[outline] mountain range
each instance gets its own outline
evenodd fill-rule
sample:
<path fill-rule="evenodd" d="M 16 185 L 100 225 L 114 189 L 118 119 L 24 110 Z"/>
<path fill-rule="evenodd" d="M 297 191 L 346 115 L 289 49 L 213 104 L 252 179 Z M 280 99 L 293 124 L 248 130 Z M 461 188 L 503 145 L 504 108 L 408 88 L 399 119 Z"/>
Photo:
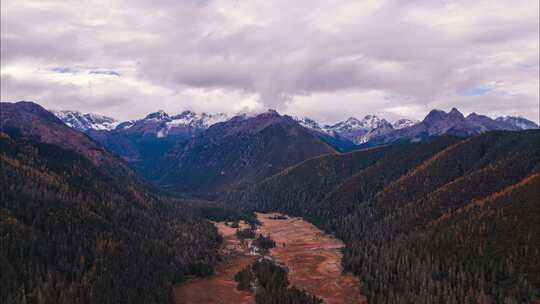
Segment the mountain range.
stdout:
<path fill-rule="evenodd" d="M 217 193 L 233 187 L 242 187 L 261 180 L 303 160 L 324 154 L 345 152 L 387 144 L 424 141 L 444 134 L 462 137 L 467 137 L 495 130 L 519 130 L 539 127 L 534 123 L 523 118 L 509 117 L 494 119 L 473 113 L 465 117 L 455 108 L 448 113 L 440 110 L 433 110 L 420 122 L 404 119 L 392 123 L 375 115 L 366 115 L 362 120 L 352 117 L 332 125 L 322 125 L 309 118 L 298 118 L 280 114 L 273 110 L 256 115 L 238 115 L 230 118 L 223 114 L 211 114 L 186 111 L 176 115 L 170 115 L 163 111 L 154 112 L 141 119 L 123 122 L 99 115 L 81 113 L 74 111 L 57 111 L 53 113 L 68 125 L 85 133 L 130 163 L 140 175 L 165 189 L 178 192 L 207 193 Z"/>
<path fill-rule="evenodd" d="M 68 110 L 51 110 L 51 112 L 69 126 L 80 131 L 85 132 L 89 130 L 109 130 L 107 131 L 132 129 L 154 134 L 157 137 L 165 137 L 170 134 L 173 135 L 189 129 L 198 130 L 207 128 L 215 123 L 227 120 L 228 116 L 223 113 L 212 114 L 202 113 L 197 113 L 188 110 L 175 115 L 169 116 L 165 111 L 161 110 L 151 113 L 141 119 L 126 121 L 120 121 L 113 118 L 102 115 L 90 113 L 82 113 L 78 111 Z"/>
<path fill-rule="evenodd" d="M 472 113 L 466 117 L 454 107 L 449 113 L 439 110 L 433 110 L 425 117 L 423 121 L 408 127 L 396 130 L 385 130 L 374 135 L 364 142 L 362 146 L 374 146 L 397 142 L 410 142 L 421 141 L 434 136 L 439 136 L 445 134 L 462 137 L 466 137 L 480 134 L 488 131 L 501 130 L 513 130 L 513 131 L 539 128 L 536 124 L 523 118 L 499 118 L 495 120 L 483 115 Z M 376 129 L 372 132 L 378 131 Z"/>
<path fill-rule="evenodd" d="M 11 303 L 48 301 L 52 303 L 168 303 L 172 286 L 190 276 L 210 275 L 219 259 L 220 236 L 207 219 L 218 221 L 246 220 L 255 226 L 254 211 L 278 212 L 301 217 L 344 241 L 342 267 L 360 278 L 368 303 L 530 303 L 540 298 L 540 246 L 537 216 L 540 211 L 540 132 L 537 125 L 520 117 L 491 118 L 473 113 L 466 117 L 455 108 L 448 112 L 433 110 L 420 122 L 402 120 L 392 124 L 371 114 L 360 120 L 351 118 L 331 126 L 322 126 L 310 119 L 299 119 L 270 110 L 260 114 L 234 116 L 199 114 L 187 111 L 171 116 L 161 110 L 136 121 L 121 122 L 102 116 L 65 111 L 52 113 L 32 102 L 0 103 L 0 214 L 3 243 L 0 259 L 4 275 L 0 276 L 1 296 Z"/>
<path fill-rule="evenodd" d="M 456 108 L 447 113 L 441 110 L 433 110 L 421 121 L 406 119 L 400 119 L 392 123 L 375 115 L 367 115 L 361 119 L 351 117 L 331 125 L 322 125 L 307 116 L 303 118 L 293 117 L 299 124 L 320 134 L 347 141 L 356 146 L 372 146 L 397 141 L 421 140 L 431 136 L 437 136 L 443 134 L 450 134 L 460 136 L 467 136 L 493 130 L 523 130 L 540 128 L 537 124 L 522 117 L 502 116 L 495 119 L 482 115 L 472 113 L 465 118 Z M 75 111 L 51 111 L 69 126 L 83 132 L 102 131 L 123 131 L 129 133 L 141 133 L 147 136 L 159 138 L 170 136 L 184 138 L 188 138 L 208 128 L 214 124 L 232 119 L 223 113 L 211 114 L 204 113 L 199 114 L 188 110 L 176 115 L 170 116 L 162 110 L 149 114 L 144 118 L 136 120 L 121 122 L 106 116 Z M 238 115 L 243 118 L 247 115 Z"/>
<path fill-rule="evenodd" d="M 317 122 L 309 118 L 297 119 L 300 124 L 306 127 L 319 132 L 325 133 L 334 137 L 338 136 L 346 139 L 356 144 L 368 142 L 370 138 L 365 136 L 375 130 L 389 130 L 406 128 L 417 123 L 417 121 L 408 119 L 401 119 L 392 124 L 386 120 L 375 115 L 366 115 L 362 120 L 352 117 L 332 125 L 325 125 L 321 127 Z"/>

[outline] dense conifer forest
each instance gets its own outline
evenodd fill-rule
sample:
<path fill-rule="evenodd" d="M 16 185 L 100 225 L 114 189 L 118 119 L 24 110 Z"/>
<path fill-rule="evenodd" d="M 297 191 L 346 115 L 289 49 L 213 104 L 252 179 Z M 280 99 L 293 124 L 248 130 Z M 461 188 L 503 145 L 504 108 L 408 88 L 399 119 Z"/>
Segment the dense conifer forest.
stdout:
<path fill-rule="evenodd" d="M 255 237 L 257 220 L 252 211 L 277 211 L 293 216 L 300 216 L 344 241 L 342 267 L 360 277 L 369 303 L 529 303 L 540 300 L 540 130 L 513 132 L 499 131 L 468 138 L 442 136 L 419 143 L 397 144 L 341 154 L 334 153 L 308 159 L 269 177 L 250 181 L 241 188 L 229 187 L 222 192 L 219 201 L 206 201 L 152 187 L 136 175 L 128 164 L 82 133 L 69 128 L 43 108 L 32 103 L 4 104 L 0 137 L 0 271 L 1 297 L 7 303 L 172 303 L 172 286 L 188 277 L 211 275 L 218 260 L 222 240 L 210 220 L 230 222 L 240 240 Z M 286 269 L 262 259 L 236 275 L 239 290 L 253 290 L 257 303 L 321 303 L 318 299 L 288 285 Z M 259 235 L 252 244 L 265 252 L 275 245 L 270 237 Z M 240 229 L 239 220 L 249 222 L 250 229 Z"/>
<path fill-rule="evenodd" d="M 294 287 L 288 288 L 289 283 L 286 269 L 275 264 L 271 261 L 264 259 L 260 259 L 247 267 L 235 275 L 235 280 L 238 282 L 237 289 L 241 290 L 254 291 L 257 304 L 318 304 L 323 303 L 322 300 Z"/>
<path fill-rule="evenodd" d="M 270 249 L 275 247 L 276 245 L 274 241 L 268 236 L 258 235 L 253 241 L 253 245 L 265 251 L 267 251 Z"/>
<path fill-rule="evenodd" d="M 72 151 L 57 146 L 10 136 L 0 132 L 0 182 L 2 189 L 0 196 L 0 269 L 1 298 L 3 303 L 164 303 L 171 301 L 172 285 L 191 275 L 208 275 L 212 273 L 221 240 L 214 226 L 208 222 L 192 215 L 190 210 L 180 202 L 157 197 L 135 181 L 127 178 L 122 182 L 97 167 L 86 158 Z"/>
<path fill-rule="evenodd" d="M 230 193 L 225 200 L 246 210 L 277 211 L 303 217 L 346 242 L 343 263 L 344 269 L 361 277 L 370 303 L 529 303 L 540 297 L 540 234 L 539 229 L 540 199 L 540 130 L 520 132 L 493 132 L 465 140 L 440 138 L 428 143 L 390 146 L 340 155 L 325 156 L 307 161 L 270 178 L 242 193 Z"/>

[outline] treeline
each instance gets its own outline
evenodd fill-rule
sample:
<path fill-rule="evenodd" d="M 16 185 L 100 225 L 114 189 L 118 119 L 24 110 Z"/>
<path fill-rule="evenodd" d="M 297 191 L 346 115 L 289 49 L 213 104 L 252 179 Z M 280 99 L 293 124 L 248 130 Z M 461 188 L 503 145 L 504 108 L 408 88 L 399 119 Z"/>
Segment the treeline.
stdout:
<path fill-rule="evenodd" d="M 310 160 L 270 178 L 241 193 L 231 193 L 225 200 L 246 210 L 275 211 L 302 217 L 342 239 L 346 245 L 343 261 L 344 269 L 360 276 L 364 284 L 364 292 L 370 303 L 530 303 L 540 298 L 540 222 L 540 187 L 538 175 L 540 171 L 540 130 L 518 132 L 491 132 L 471 139 L 461 140 L 445 137 L 426 143 L 389 146 L 337 156 L 333 155 Z"/>
<path fill-rule="evenodd" d="M 177 202 L 159 198 L 145 190 L 143 186 L 127 177 L 121 182 L 77 153 L 60 147 L 0 133 L 0 276 L 0 297 L 4 303 L 171 303 L 172 285 L 191 275 L 208 275 L 212 273 L 221 239 L 212 224 L 193 215 L 190 208 Z"/>
<path fill-rule="evenodd" d="M 236 233 L 235 231 L 235 236 L 240 240 L 250 239 L 254 238 L 256 234 L 254 230 L 250 228 L 245 228 L 247 229 L 237 229 Z"/>
<path fill-rule="evenodd" d="M 189 207 L 193 214 L 199 217 L 205 218 L 217 222 L 231 222 L 236 225 L 238 225 L 238 221 L 244 221 L 251 225 L 261 224 L 252 212 L 247 212 L 233 208 L 231 206 L 218 201 L 212 201 L 190 198 L 186 198 L 184 199 L 175 197 L 175 194 L 171 194 L 166 198 L 169 200 L 175 200 L 180 201 L 181 204 Z M 239 226 L 233 227 L 236 228 Z"/>
<path fill-rule="evenodd" d="M 289 283 L 286 270 L 270 261 L 265 259 L 260 259 L 244 269 L 235 275 L 235 280 L 238 284 L 237 289 L 255 292 L 256 304 L 318 304 L 323 303 L 322 300 L 316 297 L 294 287 L 288 288 Z"/>

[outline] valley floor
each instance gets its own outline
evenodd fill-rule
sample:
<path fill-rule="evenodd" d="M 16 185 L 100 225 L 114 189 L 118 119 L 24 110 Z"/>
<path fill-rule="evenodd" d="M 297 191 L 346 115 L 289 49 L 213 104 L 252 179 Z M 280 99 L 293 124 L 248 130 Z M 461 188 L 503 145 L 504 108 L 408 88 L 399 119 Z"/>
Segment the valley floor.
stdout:
<path fill-rule="evenodd" d="M 231 303 L 246 304 L 255 304 L 255 298 L 252 293 L 244 291 L 238 291 L 236 288 L 237 284 L 234 279 L 235 274 L 242 270 L 256 260 L 256 256 L 248 254 L 248 249 L 241 245 L 240 241 L 235 236 L 236 229 L 228 226 L 223 222 L 214 223 L 223 238 L 223 242 L 222 253 L 224 260 L 217 268 L 214 275 L 204 278 L 197 278 L 177 285 L 174 290 L 174 298 L 176 304 L 227 304 Z M 240 223 L 240 228 L 245 228 L 248 226 L 244 223 Z"/>
<path fill-rule="evenodd" d="M 358 279 L 350 274 L 342 273 L 341 263 L 342 255 L 340 248 L 344 246 L 342 242 L 330 235 L 324 233 L 311 224 L 300 218 L 272 219 L 275 214 L 269 214 L 257 213 L 257 217 L 262 224 L 257 232 L 271 237 L 276 243 L 276 247 L 271 250 L 270 254 L 276 262 L 288 268 L 291 286 L 295 286 L 321 298 L 328 304 L 341 303 L 366 303 L 365 297 L 361 296 L 360 291 L 361 284 Z M 224 238 L 223 252 L 226 258 L 217 270 L 215 275 L 207 278 L 197 279 L 180 284 L 175 289 L 175 300 L 177 304 L 220 303 L 255 303 L 253 294 L 236 290 L 235 274 L 255 260 L 256 256 L 250 255 L 249 250 L 241 245 L 234 235 L 235 229 L 227 226 L 223 223 L 214 223 Z"/>

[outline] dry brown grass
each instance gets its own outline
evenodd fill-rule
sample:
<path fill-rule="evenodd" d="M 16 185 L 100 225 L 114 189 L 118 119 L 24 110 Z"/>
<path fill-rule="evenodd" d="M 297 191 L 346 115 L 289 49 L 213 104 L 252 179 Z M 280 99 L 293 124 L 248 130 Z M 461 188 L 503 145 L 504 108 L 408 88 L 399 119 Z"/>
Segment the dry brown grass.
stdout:
<path fill-rule="evenodd" d="M 256 215 L 262 223 L 257 232 L 270 236 L 276 243 L 276 248 L 271 249 L 271 254 L 279 264 L 286 266 L 289 270 L 289 280 L 291 285 L 304 290 L 323 299 L 326 304 L 347 303 L 366 303 L 365 297 L 360 294 L 361 285 L 358 279 L 350 274 L 343 274 L 341 266 L 342 255 L 340 250 L 344 245 L 341 241 L 329 235 L 322 233 L 319 229 L 300 218 L 289 218 L 285 220 L 270 219 L 274 214 L 259 214 Z M 241 246 L 239 241 L 234 235 L 236 229 L 220 223 L 214 223 L 224 238 L 224 244 L 222 251 L 225 256 L 225 261 L 216 269 L 216 274 L 207 278 L 194 279 L 176 286 L 174 295 L 176 304 L 204 304 L 255 303 L 253 294 L 236 290 L 235 274 L 253 262 L 256 257 L 247 254 L 247 250 Z M 246 228 L 247 224 L 241 223 L 241 228 Z"/>
<path fill-rule="evenodd" d="M 366 303 L 365 299 L 360 293 L 361 284 L 358 279 L 350 274 L 343 274 L 341 264 L 342 254 L 340 250 L 344 245 L 341 241 L 330 235 L 325 234 L 313 225 L 299 218 L 289 218 L 285 220 L 278 220 L 270 219 L 274 214 L 264 214 L 258 213 L 257 217 L 262 224 L 258 231 L 264 234 L 269 234 L 276 243 L 276 247 L 271 250 L 271 254 L 277 262 L 288 267 L 289 271 L 289 280 L 291 284 L 323 299 L 325 303 L 331 304 L 338 303 Z"/>
<path fill-rule="evenodd" d="M 236 283 L 234 279 L 235 274 L 253 262 L 256 257 L 247 255 L 240 245 L 240 241 L 234 236 L 236 229 L 228 226 L 221 222 L 219 223 L 214 223 L 224 238 L 224 244 L 222 251 L 225 257 L 223 262 L 217 268 L 215 274 L 209 277 L 200 279 L 194 279 L 176 286 L 174 292 L 175 303 L 180 304 L 227 304 L 231 303 L 246 304 L 250 304 L 255 303 L 254 296 L 252 293 L 236 290 Z M 245 228 L 248 226 L 242 223 L 240 228 Z"/>

